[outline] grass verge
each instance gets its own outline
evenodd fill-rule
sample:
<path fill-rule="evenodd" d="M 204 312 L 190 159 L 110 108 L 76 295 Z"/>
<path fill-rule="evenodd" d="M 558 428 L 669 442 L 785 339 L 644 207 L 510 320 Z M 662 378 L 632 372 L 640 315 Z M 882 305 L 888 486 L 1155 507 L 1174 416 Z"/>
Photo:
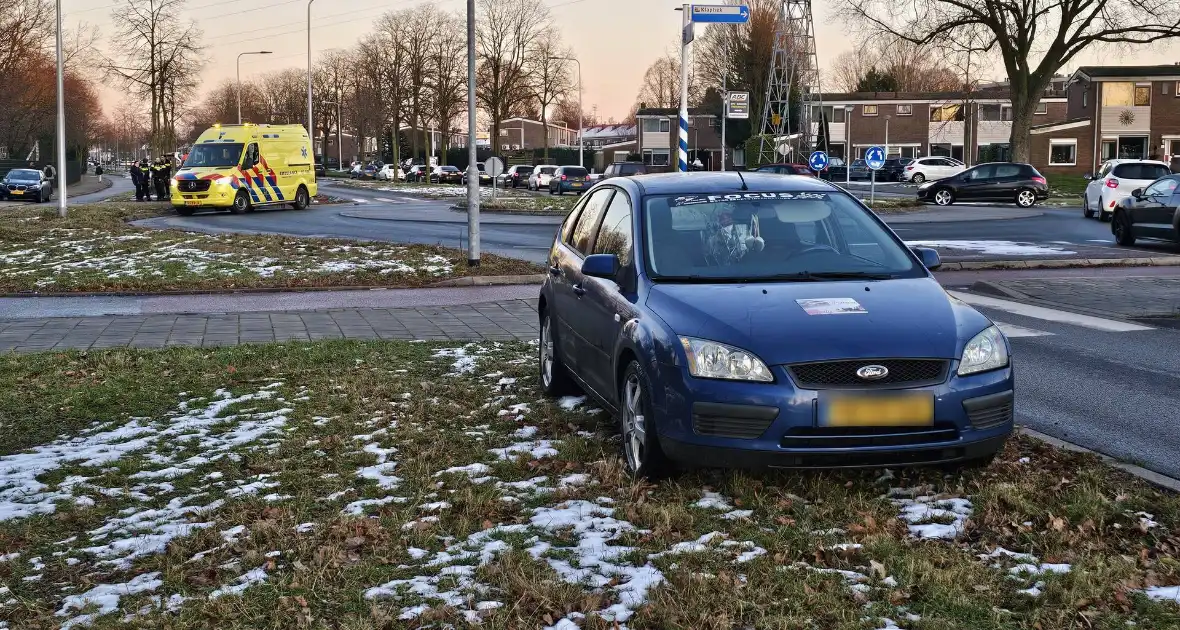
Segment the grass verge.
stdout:
<path fill-rule="evenodd" d="M 1086 188 L 1088 181 L 1083 178 L 1079 175 L 1046 175 L 1050 189 L 1050 193 L 1051 197 L 1066 198 L 1074 202 L 1079 201 Z"/>
<path fill-rule="evenodd" d="M 0 293 L 39 292 L 130 291 L 136 292 L 349 286 L 368 285 L 395 287 L 414 287 L 471 275 L 511 275 L 536 273 L 537 268 L 529 263 L 487 254 L 478 268 L 466 267 L 464 252 L 443 246 L 378 244 L 338 239 L 303 238 L 267 235 L 209 234 L 140 228 L 129 225 L 128 221 L 172 212 L 166 204 L 105 202 L 71 207 L 67 219 L 58 218 L 54 212 L 39 207 L 6 211 L 7 224 L 0 228 L 0 264 L 6 271 L 0 278 Z"/>
<path fill-rule="evenodd" d="M 621 466 L 612 421 L 580 399 L 546 400 L 537 395 L 532 345 L 325 342 L 226 348 L 0 356 L 0 585 L 0 617 L 19 628 L 67 628 L 84 620 L 99 628 L 391 628 L 480 624 L 486 628 L 614 628 L 703 628 L 944 629 L 1177 627 L 1180 608 L 1164 599 L 1180 581 L 1180 500 L 1082 455 L 1066 453 L 1027 439 L 1014 439 L 990 469 L 946 476 L 930 469 L 877 472 L 687 472 L 656 485 L 629 481 Z"/>
<path fill-rule="evenodd" d="M 581 197 L 576 195 L 562 196 L 534 195 L 518 195 L 516 196 L 500 196 L 496 199 L 481 199 L 480 210 L 490 212 L 508 214 L 566 216 Z M 451 209 L 466 211 L 465 200 L 453 205 Z"/>

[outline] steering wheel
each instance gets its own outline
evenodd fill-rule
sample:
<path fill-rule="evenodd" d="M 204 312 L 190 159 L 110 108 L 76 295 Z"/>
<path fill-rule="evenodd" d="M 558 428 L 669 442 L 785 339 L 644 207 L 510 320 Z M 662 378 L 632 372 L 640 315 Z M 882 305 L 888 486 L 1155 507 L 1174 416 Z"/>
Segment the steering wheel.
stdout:
<path fill-rule="evenodd" d="M 791 258 L 820 252 L 826 252 L 839 253 L 836 249 L 827 245 L 812 245 L 796 252 L 790 255 Z"/>

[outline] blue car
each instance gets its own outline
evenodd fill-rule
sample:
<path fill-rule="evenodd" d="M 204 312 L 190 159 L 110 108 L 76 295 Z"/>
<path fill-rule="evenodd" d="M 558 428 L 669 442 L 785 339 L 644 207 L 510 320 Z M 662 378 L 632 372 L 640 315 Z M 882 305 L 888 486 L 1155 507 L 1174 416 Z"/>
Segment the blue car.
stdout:
<path fill-rule="evenodd" d="M 948 295 L 929 272 L 940 264 L 935 250 L 908 247 L 861 202 L 829 183 L 806 177 L 730 172 L 617 177 L 598 183 L 583 196 L 560 228 L 548 257 L 548 274 L 539 295 L 540 379 L 547 396 L 581 388 L 618 417 L 627 467 L 637 476 L 659 477 L 679 462 L 703 466 L 819 468 L 923 464 L 986 465 L 1012 432 L 1014 380 L 1006 337 L 984 315 Z"/>

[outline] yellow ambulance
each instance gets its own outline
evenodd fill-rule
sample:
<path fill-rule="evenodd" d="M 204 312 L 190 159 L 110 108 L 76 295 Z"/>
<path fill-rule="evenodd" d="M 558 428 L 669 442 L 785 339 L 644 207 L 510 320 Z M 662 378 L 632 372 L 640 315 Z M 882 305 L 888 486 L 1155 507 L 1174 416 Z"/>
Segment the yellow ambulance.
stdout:
<path fill-rule="evenodd" d="M 226 209 L 234 213 L 243 213 L 262 206 L 289 205 L 298 210 L 306 209 L 317 192 L 312 144 L 303 125 L 247 124 L 238 125 L 216 125 L 202 133 L 194 143 L 170 184 L 172 205 L 179 214 L 190 215 L 196 210 L 206 208 Z"/>

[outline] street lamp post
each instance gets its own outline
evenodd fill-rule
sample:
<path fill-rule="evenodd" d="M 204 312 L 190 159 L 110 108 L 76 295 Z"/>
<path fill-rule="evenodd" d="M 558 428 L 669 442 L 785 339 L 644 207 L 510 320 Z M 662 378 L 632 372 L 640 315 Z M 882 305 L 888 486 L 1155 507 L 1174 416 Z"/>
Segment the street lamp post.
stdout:
<path fill-rule="evenodd" d="M 325 101 L 324 105 L 336 105 L 337 107 L 338 148 L 338 168 L 343 171 L 342 150 L 342 120 L 339 93 L 338 94 L 338 101 Z M 327 149 L 325 146 L 325 153 Z"/>
<path fill-rule="evenodd" d="M 885 115 L 885 157 L 888 159 L 890 153 L 889 150 L 889 143 L 888 139 L 889 135 L 889 123 L 892 115 Z"/>
<path fill-rule="evenodd" d="M 57 112 L 56 132 L 57 138 L 57 179 L 59 202 L 59 216 L 63 218 L 67 216 L 67 179 L 65 150 L 66 146 L 65 137 L 64 78 L 63 40 L 61 13 L 61 0 L 56 1 L 56 64 Z"/>
<path fill-rule="evenodd" d="M 312 83 L 312 59 L 311 36 L 311 6 L 314 0 L 309 0 L 307 8 L 308 21 L 307 36 L 308 66 L 307 64 L 307 131 L 310 139 L 314 139 L 313 122 Z"/>
<path fill-rule="evenodd" d="M 241 53 L 237 56 L 236 67 L 237 99 L 237 121 L 239 125 L 242 124 L 241 105 L 241 94 L 242 88 L 240 76 L 240 61 L 242 56 L 247 55 L 266 55 L 271 54 L 271 51 L 254 51 Z"/>
<path fill-rule="evenodd" d="M 847 150 L 845 152 L 846 183 L 846 187 L 849 185 L 852 160 L 854 153 L 852 146 L 852 135 L 851 131 L 852 113 L 855 107 L 851 105 L 845 105 L 846 117 Z"/>
<path fill-rule="evenodd" d="M 561 60 L 572 61 L 576 63 L 578 68 L 578 73 L 579 113 L 578 124 L 579 128 L 578 132 L 579 146 L 579 166 L 584 166 L 583 151 L 583 128 L 582 113 L 583 109 L 582 104 L 582 73 L 579 59 L 568 57 L 562 57 L 550 56 L 549 60 Z M 544 131 L 547 135 L 547 130 Z"/>

